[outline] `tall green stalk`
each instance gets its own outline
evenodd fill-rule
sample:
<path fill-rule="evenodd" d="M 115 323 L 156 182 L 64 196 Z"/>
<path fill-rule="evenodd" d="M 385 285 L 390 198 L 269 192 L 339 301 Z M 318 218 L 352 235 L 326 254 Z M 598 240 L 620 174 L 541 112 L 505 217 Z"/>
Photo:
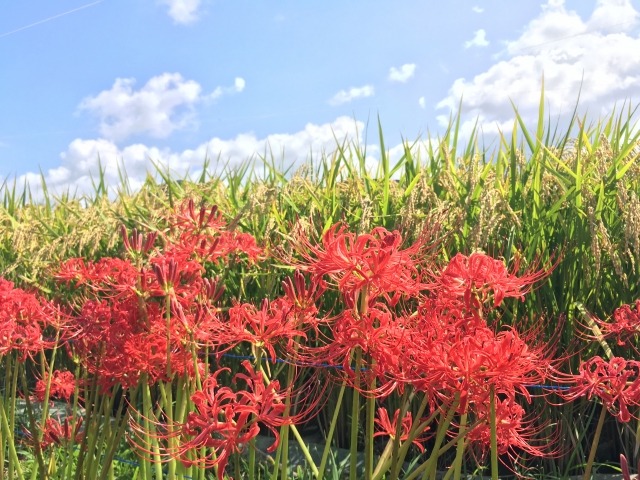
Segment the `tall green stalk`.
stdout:
<path fill-rule="evenodd" d="M 350 451 L 350 458 L 349 480 L 358 480 L 357 466 L 358 462 L 358 443 L 359 423 L 360 397 L 358 391 L 354 388 L 352 391 L 351 418 Z M 356 347 L 355 352 L 355 363 L 354 384 L 358 385 L 360 381 L 362 362 L 362 353 L 359 347 Z"/>
<path fill-rule="evenodd" d="M 607 409 L 605 405 L 602 405 L 600 414 L 592 442 L 588 458 L 583 476 L 583 480 L 590 480 L 592 468 L 600 438 L 607 412 Z"/>
<path fill-rule="evenodd" d="M 491 465 L 491 472 L 492 480 L 498 480 L 498 457 L 497 436 L 496 413 L 496 399 L 494 386 L 491 384 L 490 391 L 490 443 Z"/>
<path fill-rule="evenodd" d="M 456 455 L 453 466 L 453 476 L 454 480 L 459 480 L 461 477 L 462 467 L 464 455 L 466 444 L 466 439 L 464 434 L 461 434 L 457 440 Z M 460 425 L 459 427 L 461 432 L 465 432 L 467 425 L 467 413 L 466 411 L 460 415 Z"/>

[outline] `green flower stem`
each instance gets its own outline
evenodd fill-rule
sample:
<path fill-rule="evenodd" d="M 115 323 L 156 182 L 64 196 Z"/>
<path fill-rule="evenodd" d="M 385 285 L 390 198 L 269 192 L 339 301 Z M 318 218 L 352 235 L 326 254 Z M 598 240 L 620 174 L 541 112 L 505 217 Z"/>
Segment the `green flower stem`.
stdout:
<path fill-rule="evenodd" d="M 425 472 L 423 476 L 423 480 L 427 478 L 436 479 L 437 462 L 439 457 L 444 451 L 441 445 L 447 432 L 451 422 L 459 404 L 459 393 L 457 393 L 453 403 L 448 409 L 446 415 L 443 411 L 441 415 L 443 419 L 438 425 L 435 442 L 429 459 L 424 463 L 425 467 Z M 432 415 L 432 416 L 436 414 L 437 410 Z"/>
<path fill-rule="evenodd" d="M 365 478 L 370 479 L 373 477 L 374 452 L 373 448 L 374 444 L 375 422 L 374 424 L 375 414 L 376 400 L 373 395 L 369 394 L 366 399 L 366 421 L 365 444 Z M 373 377 L 369 386 L 371 392 L 376 388 L 376 379 Z"/>
<path fill-rule="evenodd" d="M 331 445 L 338 419 L 346 386 L 346 381 L 343 381 L 339 390 L 338 397 L 327 436 L 319 469 L 319 473 L 316 478 L 318 480 L 322 480 L 326 469 L 326 465 L 331 449 Z"/>
<path fill-rule="evenodd" d="M 120 402 L 117 412 L 115 416 L 117 428 L 114 436 L 110 440 L 107 452 L 103 461 L 103 465 L 108 465 L 110 468 L 103 468 L 99 480 L 105 480 L 108 473 L 111 479 L 114 475 L 113 468 L 111 468 L 113 460 L 126 430 L 128 416 L 124 409 L 124 402 Z M 130 394 L 131 401 L 134 402 L 137 388 Z"/>
<path fill-rule="evenodd" d="M 424 479 L 424 474 L 428 467 L 430 467 L 429 462 L 425 462 L 413 471 L 405 478 L 402 480 L 414 480 L 422 474 Z M 463 435 L 459 434 L 452 439 L 448 442 L 442 448 L 438 449 L 438 457 L 445 453 L 453 447 L 457 446 L 458 440 Z M 454 470 L 450 468 L 444 478 L 449 478 Z M 434 480 L 436 479 L 436 472 L 434 471 L 433 475 L 426 478 L 431 478 Z"/>
<path fill-rule="evenodd" d="M 494 386 L 491 384 L 490 391 L 490 427 L 491 443 L 490 447 L 491 451 L 491 470 L 492 480 L 498 480 L 498 459 L 497 436 L 496 411 L 496 400 Z"/>
<path fill-rule="evenodd" d="M 312 457 L 307 446 L 295 425 L 290 425 L 290 428 L 300 447 L 304 456 L 308 463 L 312 471 L 313 477 L 318 477 L 318 469 L 314 462 Z"/>
<path fill-rule="evenodd" d="M 465 435 L 460 435 L 457 441 L 456 455 L 453 468 L 454 476 L 454 480 L 459 480 L 461 477 L 463 458 L 466 445 L 465 444 Z M 460 428 L 461 432 L 465 430 L 467 425 L 467 412 L 461 413 L 460 424 Z"/>
<path fill-rule="evenodd" d="M 255 480 L 256 456 L 256 451 L 255 438 L 251 438 L 249 441 L 249 480 Z M 253 351 L 255 359 L 255 364 L 257 369 L 262 372 L 263 378 L 267 385 L 270 381 L 271 379 L 265 378 L 266 374 L 262 368 L 262 348 L 254 346 Z M 255 419 L 255 416 L 251 416 Z"/>
<path fill-rule="evenodd" d="M 0 408 L 0 413 L 2 425 L 2 430 L 6 439 L 9 450 L 9 466 L 12 467 L 8 469 L 9 475 L 13 476 L 15 470 L 19 480 L 24 480 L 24 476 L 20 464 L 15 447 L 15 440 L 6 415 L 4 404 Z"/>
<path fill-rule="evenodd" d="M 17 394 L 17 385 L 18 373 L 17 371 L 18 363 L 13 361 L 13 356 L 9 355 L 5 357 L 5 385 L 9 385 L 9 395 L 5 399 L 2 406 L 3 414 L 7 419 L 8 429 L 4 436 L 3 442 L 7 442 L 7 447 L 15 449 L 15 439 L 14 435 L 15 429 L 15 414 Z M 7 470 L 8 478 L 13 479 L 15 468 L 20 464 L 14 461 L 14 456 L 10 453 L 8 460 Z M 4 453 L 5 443 L 0 443 L 3 448 Z M 10 409 L 7 417 L 6 407 Z"/>
<path fill-rule="evenodd" d="M 277 470 L 277 466 L 280 465 L 280 472 L 281 480 L 287 480 L 288 470 L 288 461 L 289 447 L 288 443 L 289 439 L 289 425 L 283 425 L 281 429 L 281 440 L 280 447 L 277 454 L 282 456 L 282 463 L 276 462 L 276 472 Z M 291 387 L 294 380 L 295 370 L 295 365 L 289 365 L 287 373 L 287 388 Z M 286 418 L 289 416 L 291 407 L 291 395 L 287 395 L 285 399 L 285 406 L 284 417 Z"/>
<path fill-rule="evenodd" d="M 318 469 L 311 455 L 307 446 L 295 425 L 289 425 L 289 429 L 296 439 L 302 452 L 312 471 L 313 477 L 318 477 Z M 263 378 L 267 382 L 269 382 L 269 378 L 262 368 L 260 368 Z"/>
<path fill-rule="evenodd" d="M 352 394 L 351 417 L 350 453 L 350 467 L 349 480 L 358 480 L 357 471 L 357 455 L 358 451 L 357 447 L 358 439 L 359 421 L 360 397 L 356 388 L 353 388 Z M 356 347 L 355 352 L 355 374 L 354 385 L 358 385 L 360 381 L 362 359 L 360 347 Z"/>
<path fill-rule="evenodd" d="M 413 402 L 415 394 L 411 384 L 405 386 L 403 394 L 402 406 L 398 416 L 398 421 L 396 425 L 396 435 L 393 441 L 392 456 L 391 471 L 394 472 L 399 469 L 404 460 L 404 456 L 399 458 L 403 419 Z M 414 422 L 418 423 L 421 416 L 427 404 L 427 399 L 424 395 L 420 407 L 420 411 L 418 415 L 413 418 Z M 409 450 L 406 448 L 405 452 Z M 412 423 L 412 429 L 414 426 Z"/>
<path fill-rule="evenodd" d="M 142 388 L 144 425 L 145 433 L 144 443 L 150 446 L 153 459 L 152 464 L 148 472 L 149 478 L 151 478 L 151 468 L 155 469 L 155 478 L 164 478 L 162 470 L 162 465 L 155 425 L 149 420 L 154 416 L 150 390 L 147 380 L 146 374 L 144 374 L 141 379 Z"/>
<path fill-rule="evenodd" d="M 602 405 L 601 413 L 600 414 L 592 442 L 588 459 L 585 467 L 585 471 L 583 476 L 583 480 L 589 480 L 591 477 L 591 473 L 594 460 L 605 418 L 607 413 L 607 409 L 605 405 Z"/>
<path fill-rule="evenodd" d="M 410 386 L 409 386 L 404 390 L 401 402 L 402 406 L 398 416 L 398 420 L 396 424 L 396 431 L 395 436 L 391 437 L 387 443 L 383 452 L 378 460 L 376 467 L 373 472 L 373 479 L 379 479 L 391 466 L 391 470 L 394 471 L 397 464 L 400 443 L 400 439 L 402 428 L 402 420 L 408 409 L 410 402 L 413 397 Z"/>
<path fill-rule="evenodd" d="M 35 456 L 38 464 L 38 468 L 33 470 L 31 478 L 35 480 L 39 473 L 41 479 L 47 479 L 47 471 L 44 462 L 41 446 L 41 442 L 43 433 L 44 423 L 40 423 L 40 428 L 36 421 L 30 395 L 26 394 L 24 397 L 29 424 L 34 444 Z M 22 366 L 22 368 L 17 368 L 18 374 L 21 380 L 23 392 L 29 392 L 24 366 L 21 362 L 17 362 L 16 365 L 18 367 Z M 43 412 L 45 409 L 45 405 L 48 404 L 48 396 L 45 396 L 45 402 L 43 402 Z M 50 384 L 50 380 L 46 383 Z"/>
<path fill-rule="evenodd" d="M 173 376 L 171 361 L 171 298 L 175 293 L 172 285 L 165 294 L 165 305 L 166 341 L 166 373 L 168 382 L 159 382 L 159 387 L 161 392 L 166 420 L 170 429 L 173 429 L 173 421 L 174 417 L 173 412 L 174 407 L 173 398 L 172 380 Z M 174 480 L 176 475 L 176 460 L 172 460 L 168 462 L 166 480 Z M 175 437 L 168 438 L 169 449 L 173 452 L 176 441 Z"/>
<path fill-rule="evenodd" d="M 420 405 L 415 415 L 414 423 L 408 434 L 408 438 L 402 445 L 398 453 L 395 466 L 392 471 L 392 475 L 399 476 L 401 467 L 412 443 L 424 430 L 429 425 L 430 425 L 437 415 L 437 410 L 432 413 L 426 420 L 420 421 L 428 405 L 429 399 L 427 395 L 424 395 Z"/>
<path fill-rule="evenodd" d="M 174 427 L 174 404 L 173 399 L 172 382 L 166 382 L 160 381 L 158 384 L 158 388 L 160 392 L 162 401 L 162 407 L 160 407 L 166 418 L 166 422 L 171 431 Z M 167 473 L 165 478 L 168 480 L 174 480 L 176 475 L 176 460 L 167 461 Z M 167 439 L 170 451 L 173 451 L 176 444 L 176 437 L 171 437 Z"/>

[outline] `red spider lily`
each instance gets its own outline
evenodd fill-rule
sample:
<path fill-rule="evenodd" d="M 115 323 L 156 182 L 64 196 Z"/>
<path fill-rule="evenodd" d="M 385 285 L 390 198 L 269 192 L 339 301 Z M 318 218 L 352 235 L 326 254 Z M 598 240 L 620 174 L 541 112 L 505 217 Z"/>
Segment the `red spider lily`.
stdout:
<path fill-rule="evenodd" d="M 99 376 L 99 383 L 106 392 L 118 382 L 126 388 L 134 387 L 144 373 L 150 383 L 177 373 L 195 375 L 202 369 L 193 360 L 193 351 L 204 345 L 213 346 L 219 341 L 220 322 L 211 301 L 218 298 L 221 290 L 213 283 L 201 277 L 205 269 L 199 264 L 180 252 L 169 254 L 154 252 L 140 268 L 130 262 L 112 258 L 104 259 L 94 263 L 75 260 L 65 263 L 60 270 L 59 279 L 83 285 L 84 295 L 71 323 L 64 330 L 65 339 L 73 339 L 72 352 L 90 372 Z M 175 370 L 167 364 L 176 362 Z"/>
<path fill-rule="evenodd" d="M 121 233 L 125 249 L 128 253 L 134 257 L 140 256 L 145 254 L 152 250 L 157 237 L 157 232 L 152 232 L 146 235 L 146 236 L 139 232 L 134 228 L 130 236 L 127 235 L 126 227 L 123 225 L 121 228 Z"/>
<path fill-rule="evenodd" d="M 272 302 L 264 300 L 259 311 L 255 306 L 246 303 L 233 306 L 229 310 L 228 333 L 228 340 L 231 345 L 246 341 L 259 348 L 264 348 L 274 362 L 276 358 L 274 343 L 282 341 L 289 345 L 289 351 L 294 338 L 306 338 L 305 332 L 297 328 L 293 323 L 294 318 L 289 315 L 290 308 L 286 302 L 276 300 Z"/>
<path fill-rule="evenodd" d="M 402 237 L 398 231 L 389 232 L 383 227 L 374 228 L 370 234 L 359 235 L 346 231 L 346 227 L 336 223 L 323 235 L 320 247 L 313 245 L 306 238 L 299 238 L 297 248 L 304 259 L 304 264 L 300 268 L 311 273 L 315 281 L 319 281 L 326 275 L 334 282 L 350 307 L 357 303 L 357 294 L 366 290 L 371 301 L 380 296 L 385 296 L 390 304 L 395 304 L 402 295 L 416 295 L 428 286 L 420 282 L 417 267 L 423 247 L 422 242 L 417 242 L 405 249 L 401 249 Z"/>
<path fill-rule="evenodd" d="M 150 290 L 151 295 L 156 296 L 162 296 L 167 295 L 173 297 L 182 297 L 190 301 L 194 296 L 200 292 L 199 283 L 205 270 L 201 264 L 186 257 L 179 257 L 168 255 L 160 255 L 151 259 L 151 268 L 156 278 L 157 283 L 152 286 Z"/>
<path fill-rule="evenodd" d="M 177 458 L 187 465 L 196 465 L 209 468 L 218 465 L 218 479 L 224 479 L 224 471 L 231 455 L 242 451 L 244 445 L 257 436 L 260 430 L 260 425 L 264 425 L 273 432 L 275 439 L 268 451 L 273 452 L 279 444 L 278 427 L 291 423 L 290 419 L 284 416 L 285 408 L 284 396 L 279 391 L 279 384 L 276 380 L 265 385 L 260 373 L 255 371 L 249 362 L 245 360 L 242 364 L 247 373 L 239 373 L 234 376 L 233 383 L 241 382 L 245 384 L 245 388 L 236 392 L 227 386 L 221 386 L 218 382 L 218 376 L 229 369 L 220 369 L 204 381 L 202 388 L 191 396 L 195 411 L 189 412 L 185 424 L 170 426 L 156 426 L 157 433 L 158 438 L 177 438 L 178 448 L 166 452 L 167 459 Z M 149 435 L 139 424 L 131 424 L 139 439 Z M 191 456 L 192 451 L 204 448 L 211 449 L 207 456 Z"/>
<path fill-rule="evenodd" d="M 80 258 L 73 258 L 62 263 L 56 275 L 57 280 L 67 283 L 73 283 L 75 287 L 85 286 L 90 292 L 108 294 L 114 296 L 125 293 L 129 295 L 135 294 L 140 278 L 140 271 L 130 261 L 109 257 L 100 259 L 96 262 L 86 262 Z"/>
<path fill-rule="evenodd" d="M 531 346 L 513 329 L 504 330 L 497 333 L 485 326 L 478 327 L 461 335 L 446 333 L 440 337 L 432 335 L 425 340 L 418 340 L 415 347 L 419 353 L 415 352 L 409 357 L 415 377 L 411 380 L 415 387 L 436 396 L 443 402 L 447 403 L 458 394 L 460 399 L 458 410 L 464 412 L 476 405 L 488 402 L 490 388 L 513 399 L 519 394 L 529 401 L 530 395 L 527 385 L 543 383 L 549 375 L 550 363 L 546 346 Z"/>
<path fill-rule="evenodd" d="M 397 428 L 400 411 L 399 409 L 395 411 L 392 422 L 390 421 L 386 407 L 377 409 L 378 416 L 374 420 L 375 424 L 381 429 L 372 436 L 388 436 L 392 439 L 395 439 L 397 434 Z M 406 412 L 406 413 L 402 420 L 401 427 L 400 441 L 405 442 L 409 437 L 409 433 L 413 425 L 413 420 L 411 412 Z M 423 443 L 428 440 L 428 436 L 420 436 L 429 428 L 427 427 L 424 431 L 419 433 L 419 436 L 415 438 L 412 442 L 423 454 L 425 450 Z"/>
<path fill-rule="evenodd" d="M 266 386 L 264 380 L 260 372 L 255 372 L 250 362 L 246 360 L 241 363 L 247 372 L 247 374 L 239 373 L 235 375 L 235 381 L 241 380 L 245 383 L 246 388 L 237 392 L 236 407 L 237 411 L 247 410 L 254 414 L 257 421 L 269 428 L 276 438 L 276 441 L 269 451 L 273 451 L 279 442 L 279 433 L 275 428 L 292 423 L 290 419 L 284 417 L 286 407 L 284 402 L 286 392 L 279 392 L 280 386 L 278 380 L 270 381 Z"/>
<path fill-rule="evenodd" d="M 48 382 L 49 384 L 49 397 L 62 399 L 66 401 L 69 401 L 75 391 L 77 381 L 73 373 L 69 371 L 65 371 L 55 370 L 50 378 L 46 372 L 44 378 L 37 381 L 34 392 L 36 399 L 41 402 L 45 400 L 45 395 Z"/>
<path fill-rule="evenodd" d="M 581 363 L 578 374 L 569 377 L 568 381 L 574 384 L 566 391 L 559 394 L 569 401 L 585 396 L 589 399 L 595 397 L 599 398 L 607 409 L 623 423 L 629 422 L 632 418 L 628 407 L 640 405 L 640 362 L 619 357 L 615 357 L 608 361 L 597 356 Z"/>
<path fill-rule="evenodd" d="M 483 253 L 476 252 L 468 256 L 459 253 L 454 256 L 446 267 L 436 279 L 439 289 L 439 294 L 447 298 L 455 298 L 462 299 L 465 305 L 473 309 L 477 309 L 486 304 L 489 299 L 493 298 L 493 307 L 500 306 L 504 298 L 514 297 L 522 300 L 533 284 L 546 277 L 550 273 L 545 270 L 531 270 L 518 277 L 519 262 L 515 263 L 510 273 L 502 261 L 493 258 Z"/>
<path fill-rule="evenodd" d="M 189 199 L 179 206 L 174 216 L 173 227 L 178 229 L 183 232 L 187 232 L 191 235 L 197 235 L 208 231 L 212 233 L 218 233 L 226 228 L 226 222 L 223 217 L 217 206 L 212 206 L 209 210 L 203 205 L 196 211 L 194 199 Z"/>
<path fill-rule="evenodd" d="M 613 314 L 613 320 L 610 322 L 604 322 L 592 316 L 593 320 L 598 324 L 605 337 L 615 337 L 619 346 L 625 345 L 628 341 L 636 336 L 640 333 L 640 300 L 636 300 L 635 304 L 633 308 L 629 305 L 625 304 L 615 310 Z"/>
<path fill-rule="evenodd" d="M 66 333 L 74 340 L 67 345 L 72 355 L 83 364 L 89 373 L 96 374 L 105 392 L 118 383 L 127 388 L 135 386 L 144 372 L 152 382 L 165 376 L 167 356 L 166 324 L 159 305 L 155 303 L 144 304 L 142 309 L 137 299 L 129 298 L 124 301 L 114 302 L 103 300 L 99 302 L 87 301 Z"/>
<path fill-rule="evenodd" d="M 13 283 L 0 277 L 0 357 L 15 351 L 19 360 L 24 361 L 51 344 L 43 339 L 43 330 L 52 323 L 53 310 L 45 307 L 45 303 L 41 303 L 35 295 L 19 288 L 15 288 Z"/>
<path fill-rule="evenodd" d="M 47 419 L 43 433 L 42 446 L 45 448 L 50 445 L 54 444 L 58 445 L 73 444 L 79 444 L 82 440 L 84 436 L 84 432 L 82 428 L 83 419 L 80 417 L 70 420 L 68 416 L 62 423 L 57 420 L 51 418 Z"/>
<path fill-rule="evenodd" d="M 551 457 L 558 453 L 554 448 L 556 440 L 550 437 L 540 439 L 540 434 L 545 427 L 537 425 L 533 419 L 525 420 L 525 409 L 512 398 L 496 399 L 495 404 L 495 418 L 498 455 L 507 455 L 515 464 L 523 452 L 530 455 L 540 457 Z M 490 404 L 488 401 L 477 405 L 474 411 L 476 422 L 469 432 L 464 436 L 475 450 L 479 451 L 483 459 L 489 451 L 491 442 L 491 425 Z"/>
<path fill-rule="evenodd" d="M 315 329 L 318 321 L 316 317 L 318 313 L 318 302 L 322 297 L 326 290 L 327 286 L 323 280 L 312 282 L 307 287 L 304 275 L 299 270 L 295 270 L 293 278 L 288 278 L 282 282 L 282 286 L 284 293 L 283 299 L 291 305 L 291 315 L 295 317 L 295 324 L 301 327 L 311 327 Z"/>
<path fill-rule="evenodd" d="M 44 427 L 42 430 L 42 439 L 39 446 L 43 450 L 53 445 L 66 446 L 76 445 L 82 442 L 84 435 L 84 431 L 82 428 L 83 419 L 80 417 L 71 419 L 68 417 L 61 423 L 59 419 L 49 418 L 45 421 Z M 31 442 L 35 441 L 33 432 L 25 431 L 26 437 Z"/>
<path fill-rule="evenodd" d="M 397 343 L 400 339 L 394 327 L 395 318 L 392 312 L 383 303 L 375 303 L 362 315 L 358 315 L 352 310 L 345 310 L 333 320 L 331 327 L 332 339 L 320 347 L 306 347 L 300 356 L 310 362 L 321 362 L 334 365 L 342 365 L 341 369 L 334 372 L 346 380 L 361 393 L 378 397 L 387 396 L 398 387 L 398 377 L 392 374 L 397 370 L 392 367 L 402 361 L 403 343 Z M 356 348 L 362 352 L 359 375 L 360 383 L 356 384 L 356 373 L 352 364 Z M 372 388 L 372 381 L 378 377 L 380 384 Z"/>
<path fill-rule="evenodd" d="M 196 259 L 203 261 L 216 262 L 220 259 L 228 256 L 233 253 L 245 253 L 251 261 L 256 261 L 262 256 L 263 250 L 257 245 L 254 237 L 248 234 L 236 232 L 228 228 L 226 222 L 216 206 L 209 209 L 203 206 L 196 210 L 194 201 L 190 199 L 180 206 L 172 223 L 172 229 L 177 238 L 172 243 L 170 250 L 184 252 Z"/>

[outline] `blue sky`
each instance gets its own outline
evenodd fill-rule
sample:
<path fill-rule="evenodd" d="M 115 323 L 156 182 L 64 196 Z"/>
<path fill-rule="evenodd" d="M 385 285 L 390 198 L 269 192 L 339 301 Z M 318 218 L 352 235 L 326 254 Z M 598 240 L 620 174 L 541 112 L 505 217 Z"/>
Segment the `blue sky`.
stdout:
<path fill-rule="evenodd" d="M 581 87 L 581 106 L 594 120 L 626 101 L 636 106 L 640 96 L 640 0 L 452 1 L 447 2 L 358 0 L 345 1 L 171 0 L 18 0 L 3 2 L 0 15 L 0 180 L 28 182 L 37 194 L 41 171 L 51 191 L 91 191 L 91 177 L 97 175 L 99 157 L 109 183 L 118 184 L 118 167 L 124 167 L 134 188 L 141 183 L 154 161 L 180 175 L 197 173 L 207 155 L 234 164 L 270 148 L 285 165 L 300 165 L 313 152 L 331 152 L 337 137 L 368 145 L 373 162 L 377 153 L 377 117 L 381 119 L 387 147 L 393 156 L 400 152 L 402 138 L 413 141 L 441 134 L 462 97 L 462 131 L 468 133 L 478 118 L 486 137 L 510 128 L 513 118 L 512 99 L 525 119 L 535 126 L 541 81 L 544 74 L 548 113 L 554 118 L 571 113 Z"/>

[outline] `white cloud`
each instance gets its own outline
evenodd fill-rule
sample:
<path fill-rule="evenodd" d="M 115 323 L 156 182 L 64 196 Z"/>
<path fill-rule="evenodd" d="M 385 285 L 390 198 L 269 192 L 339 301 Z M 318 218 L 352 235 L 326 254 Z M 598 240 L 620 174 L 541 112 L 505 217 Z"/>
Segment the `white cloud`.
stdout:
<path fill-rule="evenodd" d="M 416 64 L 404 64 L 399 68 L 391 67 L 389 73 L 389 80 L 403 83 L 407 81 L 415 75 Z"/>
<path fill-rule="evenodd" d="M 240 77 L 236 77 L 234 81 L 234 85 L 235 91 L 239 93 L 243 91 L 246 85 L 246 81 L 242 78 Z"/>
<path fill-rule="evenodd" d="M 418 99 L 418 103 L 421 108 L 424 109 L 426 108 L 426 101 L 424 96 L 422 96 Z"/>
<path fill-rule="evenodd" d="M 179 151 L 137 143 L 122 147 L 107 139 L 77 139 L 71 142 L 65 152 L 61 153 L 61 165 L 48 170 L 44 175 L 48 190 L 54 194 L 68 192 L 81 194 L 93 192 L 91 179 L 98 180 L 102 167 L 105 181 L 112 190 L 120 186 L 119 169 L 125 172 L 132 189 L 138 189 L 144 182 L 148 173 L 155 171 L 154 163 L 163 169 L 168 169 L 177 179 L 189 174 L 196 175 L 201 172 L 205 159 L 220 159 L 221 165 L 212 165 L 213 170 L 228 165 L 232 167 L 257 156 L 274 152 L 277 162 L 281 153 L 283 164 L 297 166 L 308 160 L 311 152 L 315 155 L 325 152 L 330 153 L 336 149 L 336 140 L 340 143 L 344 139 L 357 143 L 361 142 L 364 124 L 342 115 L 332 122 L 318 125 L 310 123 L 298 132 L 275 134 L 260 138 L 249 132 L 240 134 L 230 139 L 213 138 L 192 148 Z M 42 196 L 39 173 L 28 173 L 17 178 L 17 185 L 23 185 L 26 180 L 36 200 Z"/>
<path fill-rule="evenodd" d="M 519 38 L 507 42 L 501 60 L 469 79 L 459 78 L 453 82 L 446 97 L 439 102 L 436 108 L 455 111 L 462 97 L 465 126 L 469 131 L 478 118 L 487 129 L 510 127 L 514 114 L 510 99 L 517 106 L 519 115 L 529 122 L 537 119 L 541 82 L 544 75 L 545 97 L 549 113 L 554 118 L 572 111 L 580 91 L 581 106 L 600 113 L 606 113 L 616 101 L 636 99 L 640 90 L 640 37 L 626 33 L 620 29 L 611 32 L 612 26 L 624 21 L 627 30 L 637 27 L 639 16 L 629 0 L 599 0 L 589 19 L 582 19 L 575 11 L 567 10 L 562 0 L 551 0 L 542 7 L 541 13 L 528 24 Z M 440 116 L 440 123 L 447 124 L 449 113 Z M 495 126 L 487 126 L 490 121 Z"/>
<path fill-rule="evenodd" d="M 473 6 L 472 9 L 473 12 L 479 14 L 484 12 L 484 8 L 481 7 L 476 5 L 477 6 Z"/>
<path fill-rule="evenodd" d="M 236 77 L 234 81 L 234 85 L 229 87 L 224 87 L 218 86 L 211 94 L 207 96 L 207 99 L 214 100 L 224 95 L 228 95 L 242 92 L 247 84 L 244 79 L 240 77 Z"/>
<path fill-rule="evenodd" d="M 610 33 L 623 32 L 628 32 L 634 27 L 638 20 L 639 13 L 634 8 L 630 2 L 626 0 L 598 0 L 595 9 L 587 23 L 587 29 L 590 30 L 596 29 L 602 32 Z"/>
<path fill-rule="evenodd" d="M 111 89 L 100 92 L 95 96 L 85 98 L 78 107 L 79 111 L 88 111 L 99 119 L 99 131 L 104 138 L 115 141 L 121 141 L 131 136 L 146 134 L 156 138 L 164 138 L 194 122 L 195 118 L 195 107 L 200 101 L 216 99 L 223 95 L 243 91 L 245 84 L 244 79 L 237 77 L 233 87 L 217 87 L 210 95 L 203 95 L 200 84 L 192 80 L 186 80 L 178 73 L 164 73 L 150 79 L 141 89 L 135 90 L 135 78 L 117 78 Z"/>
<path fill-rule="evenodd" d="M 331 105 L 335 106 L 350 102 L 355 99 L 360 98 L 373 96 L 375 92 L 373 85 L 367 85 L 360 87 L 353 87 L 348 90 L 342 90 L 335 94 L 329 101 Z"/>
<path fill-rule="evenodd" d="M 464 45 L 465 48 L 476 47 L 485 47 L 489 45 L 489 43 L 486 38 L 486 33 L 484 29 L 480 29 L 476 31 L 475 30 L 473 39 L 465 42 Z"/>
<path fill-rule="evenodd" d="M 160 0 L 160 3 L 168 6 L 169 8 L 168 14 L 176 23 L 183 24 L 187 24 L 195 22 L 198 18 L 198 10 L 202 0 Z"/>

